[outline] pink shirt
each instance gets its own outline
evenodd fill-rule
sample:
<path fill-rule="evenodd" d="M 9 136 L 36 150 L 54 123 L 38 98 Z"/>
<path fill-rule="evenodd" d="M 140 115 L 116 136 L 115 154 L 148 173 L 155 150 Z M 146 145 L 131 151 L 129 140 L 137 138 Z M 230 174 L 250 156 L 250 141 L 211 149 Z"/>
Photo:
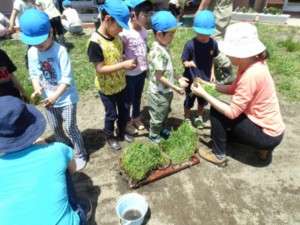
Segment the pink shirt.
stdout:
<path fill-rule="evenodd" d="M 274 83 L 269 71 L 268 67 L 264 61 L 260 61 L 250 65 L 244 72 L 240 67 L 238 70 L 238 74 L 233 84 L 228 86 L 227 87 L 227 94 L 232 95 L 232 100 L 230 104 L 230 109 L 224 112 L 227 117 L 231 119 L 237 118 L 240 114 L 245 113 L 250 120 L 257 125 L 262 128 L 263 132 L 274 137 L 282 134 L 285 128 L 281 115 L 277 96 Z"/>
<path fill-rule="evenodd" d="M 130 59 L 137 59 L 137 66 L 135 69 L 126 71 L 126 75 L 133 76 L 138 75 L 147 70 L 148 69 L 147 54 L 147 32 L 145 28 L 144 27 L 139 31 L 136 30 L 131 27 L 130 30 L 123 29 L 123 30 L 120 34 L 124 43 L 124 61 Z"/>

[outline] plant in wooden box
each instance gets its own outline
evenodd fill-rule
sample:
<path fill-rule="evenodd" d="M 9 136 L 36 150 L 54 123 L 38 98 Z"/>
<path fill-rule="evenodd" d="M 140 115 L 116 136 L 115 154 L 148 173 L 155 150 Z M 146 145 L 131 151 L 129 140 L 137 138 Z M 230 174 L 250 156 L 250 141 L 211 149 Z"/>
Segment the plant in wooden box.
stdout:
<path fill-rule="evenodd" d="M 259 13 L 258 18 L 258 20 L 259 22 L 268 23 L 285 24 L 290 16 L 289 14 L 282 14 L 282 10 L 278 8 L 274 7 L 265 7 L 264 9 L 263 7 L 262 13 Z"/>
<path fill-rule="evenodd" d="M 130 186 L 137 186 L 139 182 L 146 178 L 154 170 L 160 168 L 164 168 L 168 166 L 170 162 L 160 149 L 159 145 L 153 144 L 144 144 L 136 141 L 129 146 L 122 154 L 120 158 L 121 173 L 125 178 L 128 182 Z"/>
<path fill-rule="evenodd" d="M 175 131 L 171 131 L 170 139 L 162 141 L 160 145 L 149 143 L 142 143 L 136 142 L 130 145 L 122 154 L 120 158 L 121 174 L 128 183 L 130 188 L 134 188 L 146 184 L 184 169 L 196 164 L 200 162 L 198 157 L 194 155 L 198 139 L 197 134 L 189 123 L 185 122 Z"/>
<path fill-rule="evenodd" d="M 198 137 L 192 126 L 188 122 L 184 122 L 176 131 L 172 131 L 169 139 L 167 140 L 163 140 L 161 143 L 162 150 L 167 154 L 170 159 L 172 164 L 181 164 L 185 162 L 190 161 L 194 155 L 198 140 Z"/>
<path fill-rule="evenodd" d="M 257 17 L 257 13 L 254 9 L 250 8 L 246 8 L 244 5 L 242 8 L 238 7 L 233 11 L 231 15 L 231 19 L 239 21 L 255 21 Z"/>

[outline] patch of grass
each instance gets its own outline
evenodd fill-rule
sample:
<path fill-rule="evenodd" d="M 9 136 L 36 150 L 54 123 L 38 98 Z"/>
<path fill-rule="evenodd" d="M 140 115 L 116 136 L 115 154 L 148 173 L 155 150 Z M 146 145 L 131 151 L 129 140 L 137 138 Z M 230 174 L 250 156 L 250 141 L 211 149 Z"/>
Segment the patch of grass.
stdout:
<path fill-rule="evenodd" d="M 184 122 L 176 131 L 172 131 L 169 139 L 167 140 L 163 140 L 161 143 L 162 150 L 170 157 L 172 164 L 179 164 L 190 160 L 194 153 L 198 141 L 198 137 L 192 126 L 187 122 Z"/>
<path fill-rule="evenodd" d="M 168 161 L 162 153 L 158 145 L 154 144 L 143 144 L 136 141 L 129 146 L 121 155 L 121 168 L 132 178 L 139 181 L 146 177 L 151 170 L 155 169 L 159 166 L 164 166 Z"/>

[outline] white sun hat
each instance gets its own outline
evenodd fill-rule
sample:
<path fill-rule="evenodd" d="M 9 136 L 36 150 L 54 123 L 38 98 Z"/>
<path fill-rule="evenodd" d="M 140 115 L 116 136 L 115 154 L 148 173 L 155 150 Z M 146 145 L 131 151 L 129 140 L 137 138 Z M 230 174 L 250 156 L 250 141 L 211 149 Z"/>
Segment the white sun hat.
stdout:
<path fill-rule="evenodd" d="M 259 40 L 257 32 L 257 28 L 253 25 L 248 23 L 239 22 L 241 23 L 236 23 L 229 26 L 226 31 L 224 41 L 219 41 L 219 47 L 220 51 L 229 56 L 240 58 L 246 58 L 257 55 L 263 52 L 266 48 L 263 43 Z"/>

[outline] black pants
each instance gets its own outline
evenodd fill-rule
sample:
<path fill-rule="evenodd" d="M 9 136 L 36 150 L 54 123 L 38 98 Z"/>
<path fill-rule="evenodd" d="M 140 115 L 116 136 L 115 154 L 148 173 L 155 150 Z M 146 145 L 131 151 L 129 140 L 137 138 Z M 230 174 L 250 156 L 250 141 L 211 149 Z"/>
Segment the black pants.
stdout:
<path fill-rule="evenodd" d="M 226 157 L 226 147 L 228 139 L 229 138 L 237 142 L 259 149 L 269 150 L 273 149 L 281 142 L 283 138 L 283 134 L 276 137 L 269 136 L 262 131 L 262 128 L 253 123 L 245 114 L 242 114 L 238 117 L 234 119 L 230 119 L 216 110 L 211 106 L 210 112 L 211 128 L 212 148 L 212 152 L 219 157 Z"/>
<path fill-rule="evenodd" d="M 63 34 L 63 26 L 62 26 L 60 17 L 59 16 L 57 17 L 53 17 L 50 21 L 51 26 L 53 29 L 53 37 L 57 36 L 56 35 L 56 34 L 61 35 Z"/>

